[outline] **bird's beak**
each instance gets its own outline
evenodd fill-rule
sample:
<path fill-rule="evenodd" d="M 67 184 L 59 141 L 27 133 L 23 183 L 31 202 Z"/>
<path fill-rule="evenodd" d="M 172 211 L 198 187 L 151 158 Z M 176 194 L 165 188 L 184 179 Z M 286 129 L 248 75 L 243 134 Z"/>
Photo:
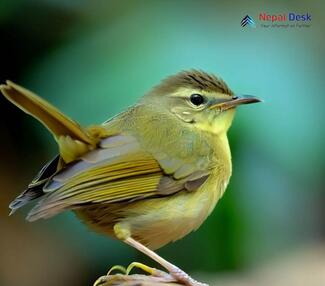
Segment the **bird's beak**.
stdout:
<path fill-rule="evenodd" d="M 226 110 L 237 107 L 239 105 L 255 103 L 261 102 L 263 101 L 258 98 L 253 96 L 246 95 L 242 95 L 240 96 L 234 95 L 231 100 L 223 101 L 224 102 L 219 102 L 210 106 L 210 109 L 214 109 L 218 108 L 222 110 Z"/>

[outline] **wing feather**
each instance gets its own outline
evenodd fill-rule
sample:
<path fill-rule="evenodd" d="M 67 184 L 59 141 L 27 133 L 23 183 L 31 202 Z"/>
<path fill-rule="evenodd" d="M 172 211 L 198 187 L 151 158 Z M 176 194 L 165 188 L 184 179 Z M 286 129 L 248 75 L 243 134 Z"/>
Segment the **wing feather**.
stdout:
<path fill-rule="evenodd" d="M 32 210 L 29 214 L 28 219 L 33 220 L 43 217 L 51 216 L 65 209 L 70 209 L 77 208 L 85 204 L 106 203 L 111 203 L 121 201 L 133 201 L 147 197 L 153 197 L 170 195 L 183 190 L 193 191 L 203 184 L 209 174 L 205 171 L 200 170 L 193 164 L 182 164 L 179 159 L 171 159 L 169 163 L 165 155 L 163 164 L 151 153 L 142 149 L 135 137 L 128 135 L 115 135 L 101 141 L 100 147 L 92 151 L 81 157 L 79 161 L 69 165 L 65 168 L 55 174 L 46 184 L 43 189 L 45 196 Z M 166 172 L 163 166 L 168 166 L 168 172 Z"/>

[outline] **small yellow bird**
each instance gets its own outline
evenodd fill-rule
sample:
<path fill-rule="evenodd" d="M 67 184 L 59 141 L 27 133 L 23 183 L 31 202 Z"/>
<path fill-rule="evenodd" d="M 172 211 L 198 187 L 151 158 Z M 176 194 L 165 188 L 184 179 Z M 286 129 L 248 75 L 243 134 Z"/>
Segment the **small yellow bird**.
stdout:
<path fill-rule="evenodd" d="M 167 279 L 173 279 L 188 285 L 203 285 L 193 279 L 183 271 L 156 254 L 154 250 L 183 237 L 200 226 L 212 211 L 227 187 L 232 170 L 230 150 L 227 137 L 227 132 L 232 122 L 236 107 L 242 104 L 255 103 L 261 100 L 250 96 L 239 97 L 233 94 L 224 81 L 213 75 L 197 70 L 181 72 L 167 78 L 140 99 L 138 103 L 100 125 L 83 128 L 47 102 L 26 89 L 9 81 L 0 87 L 4 96 L 15 105 L 44 124 L 54 136 L 59 148 L 59 155 L 45 165 L 23 193 L 18 196 L 10 205 L 12 213 L 29 202 L 39 199 L 36 205 L 29 213 L 26 220 L 32 221 L 53 216 L 66 210 L 73 210 L 79 218 L 93 229 L 119 239 L 149 256 L 169 271 Z M 140 267 L 157 276 L 162 275 L 159 271 L 139 263 L 132 263 L 128 270 L 135 266 Z"/>

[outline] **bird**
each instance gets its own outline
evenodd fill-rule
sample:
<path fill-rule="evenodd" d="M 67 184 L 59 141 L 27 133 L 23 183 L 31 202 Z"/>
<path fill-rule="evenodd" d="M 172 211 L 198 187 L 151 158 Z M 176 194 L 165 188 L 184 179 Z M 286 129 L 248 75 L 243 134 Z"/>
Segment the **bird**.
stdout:
<path fill-rule="evenodd" d="M 205 285 L 195 280 L 180 268 L 161 257 L 154 251 L 179 239 L 199 228 L 210 214 L 225 191 L 232 173 L 231 153 L 227 137 L 227 133 L 232 123 L 236 109 L 240 105 L 261 102 L 256 96 L 237 96 L 219 76 L 199 70 L 192 69 L 182 71 L 166 78 L 146 93 L 132 106 L 101 124 L 83 127 L 36 94 L 8 80 L 5 84 L 0 85 L 0 89 L 5 98 L 26 113 L 40 121 L 52 134 L 58 146 L 59 153 L 44 166 L 23 192 L 13 200 L 9 207 L 12 213 L 31 202 L 36 201 L 35 205 L 29 212 L 26 219 L 30 221 L 45 219 L 70 210 L 91 229 L 122 241 L 153 259 L 168 271 L 168 279 L 173 279 L 190 286 Z M 127 268 L 139 267 L 158 276 L 160 271 L 135 261 Z"/>

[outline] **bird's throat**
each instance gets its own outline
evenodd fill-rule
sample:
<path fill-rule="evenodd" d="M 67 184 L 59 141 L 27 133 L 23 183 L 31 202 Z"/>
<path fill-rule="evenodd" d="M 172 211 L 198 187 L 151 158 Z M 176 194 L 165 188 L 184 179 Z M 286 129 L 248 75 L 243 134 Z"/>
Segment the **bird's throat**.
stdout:
<path fill-rule="evenodd" d="M 197 128 L 198 128 L 203 131 L 214 134 L 214 135 L 223 136 L 223 134 L 226 134 L 231 125 L 232 121 L 234 117 L 235 111 L 234 109 L 233 109 L 222 112 L 221 114 L 215 114 L 211 113 L 204 121 L 195 123 Z"/>

